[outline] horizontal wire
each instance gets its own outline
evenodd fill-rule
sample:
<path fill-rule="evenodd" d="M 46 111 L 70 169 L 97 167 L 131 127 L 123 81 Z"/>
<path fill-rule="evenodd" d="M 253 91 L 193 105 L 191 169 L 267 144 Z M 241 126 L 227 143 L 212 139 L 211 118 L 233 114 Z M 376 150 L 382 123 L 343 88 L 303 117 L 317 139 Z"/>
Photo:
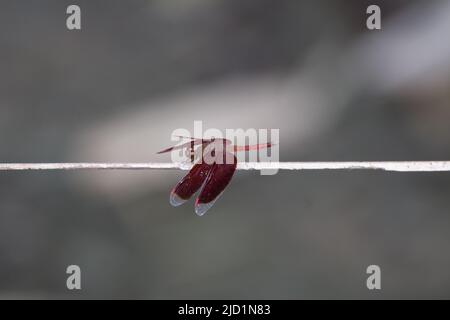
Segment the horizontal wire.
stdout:
<path fill-rule="evenodd" d="M 445 171 L 450 171 L 450 161 L 371 161 L 367 162 L 239 162 L 237 168 L 239 170 L 380 170 L 402 172 L 422 172 Z M 166 170 L 174 169 L 183 170 L 189 170 L 193 165 L 189 163 L 91 163 L 0 163 L 0 171 L 42 170 L 78 170 L 82 169 L 101 170 Z"/>

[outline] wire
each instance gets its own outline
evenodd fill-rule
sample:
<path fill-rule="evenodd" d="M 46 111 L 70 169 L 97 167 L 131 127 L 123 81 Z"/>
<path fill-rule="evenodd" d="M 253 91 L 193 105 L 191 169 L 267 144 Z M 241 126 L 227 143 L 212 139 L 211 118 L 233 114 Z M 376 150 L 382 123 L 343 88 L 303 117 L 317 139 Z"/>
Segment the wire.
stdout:
<path fill-rule="evenodd" d="M 421 172 L 444 171 L 450 171 L 450 161 L 379 161 L 373 162 L 368 162 L 244 162 L 238 163 L 237 169 L 240 170 L 342 170 L 379 170 L 403 172 Z M 0 163 L 0 171 L 40 170 L 144 170 L 189 170 L 193 165 L 189 163 L 90 163 Z"/>

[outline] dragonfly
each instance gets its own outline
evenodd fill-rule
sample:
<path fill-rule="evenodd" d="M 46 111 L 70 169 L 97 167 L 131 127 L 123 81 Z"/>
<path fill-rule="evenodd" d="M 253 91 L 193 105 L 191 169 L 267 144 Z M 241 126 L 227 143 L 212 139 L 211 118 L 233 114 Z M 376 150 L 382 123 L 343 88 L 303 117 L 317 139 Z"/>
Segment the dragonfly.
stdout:
<path fill-rule="evenodd" d="M 170 193 L 170 204 L 175 207 L 182 205 L 200 190 L 199 194 L 196 198 L 194 208 L 197 215 L 202 216 L 210 209 L 221 195 L 230 182 L 236 170 L 237 164 L 236 153 L 263 149 L 273 147 L 272 142 L 252 145 L 233 145 L 231 140 L 220 138 L 201 139 L 190 137 L 178 137 L 189 140 L 190 141 L 162 150 L 157 153 L 160 154 L 174 151 L 175 150 L 183 150 L 187 154 L 194 165 L 183 179 L 179 181 Z"/>

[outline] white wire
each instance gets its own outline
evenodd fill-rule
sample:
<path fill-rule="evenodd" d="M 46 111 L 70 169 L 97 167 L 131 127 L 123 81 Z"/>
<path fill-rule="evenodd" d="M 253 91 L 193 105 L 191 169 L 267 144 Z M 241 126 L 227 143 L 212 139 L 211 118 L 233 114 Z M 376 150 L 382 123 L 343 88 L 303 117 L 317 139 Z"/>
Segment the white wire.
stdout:
<path fill-rule="evenodd" d="M 271 170 L 275 169 L 282 170 L 379 170 L 403 172 L 421 172 L 444 171 L 450 171 L 450 161 L 381 161 L 371 162 L 244 162 L 238 163 L 237 170 Z M 76 170 L 80 169 L 107 170 L 154 170 L 158 169 L 165 170 L 173 169 L 184 170 L 189 170 L 192 166 L 191 164 L 179 163 L 0 163 L 0 171 L 35 170 Z"/>

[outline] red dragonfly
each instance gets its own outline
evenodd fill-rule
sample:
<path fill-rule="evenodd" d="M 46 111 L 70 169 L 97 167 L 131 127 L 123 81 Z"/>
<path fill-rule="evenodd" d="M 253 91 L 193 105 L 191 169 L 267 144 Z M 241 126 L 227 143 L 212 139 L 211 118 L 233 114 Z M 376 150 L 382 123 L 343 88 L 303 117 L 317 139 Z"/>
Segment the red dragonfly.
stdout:
<path fill-rule="evenodd" d="M 188 137 L 190 141 L 185 143 L 162 150 L 158 154 L 169 152 L 176 150 L 185 150 L 195 164 L 189 172 L 172 190 L 170 194 L 170 202 L 172 206 L 178 206 L 183 204 L 200 189 L 201 190 L 195 202 L 195 211 L 197 215 L 202 216 L 210 209 L 232 179 L 237 166 L 236 152 L 243 151 L 260 150 L 258 149 L 269 148 L 274 144 L 270 143 L 240 146 L 232 144 L 230 140 L 220 138 L 200 139 Z"/>

